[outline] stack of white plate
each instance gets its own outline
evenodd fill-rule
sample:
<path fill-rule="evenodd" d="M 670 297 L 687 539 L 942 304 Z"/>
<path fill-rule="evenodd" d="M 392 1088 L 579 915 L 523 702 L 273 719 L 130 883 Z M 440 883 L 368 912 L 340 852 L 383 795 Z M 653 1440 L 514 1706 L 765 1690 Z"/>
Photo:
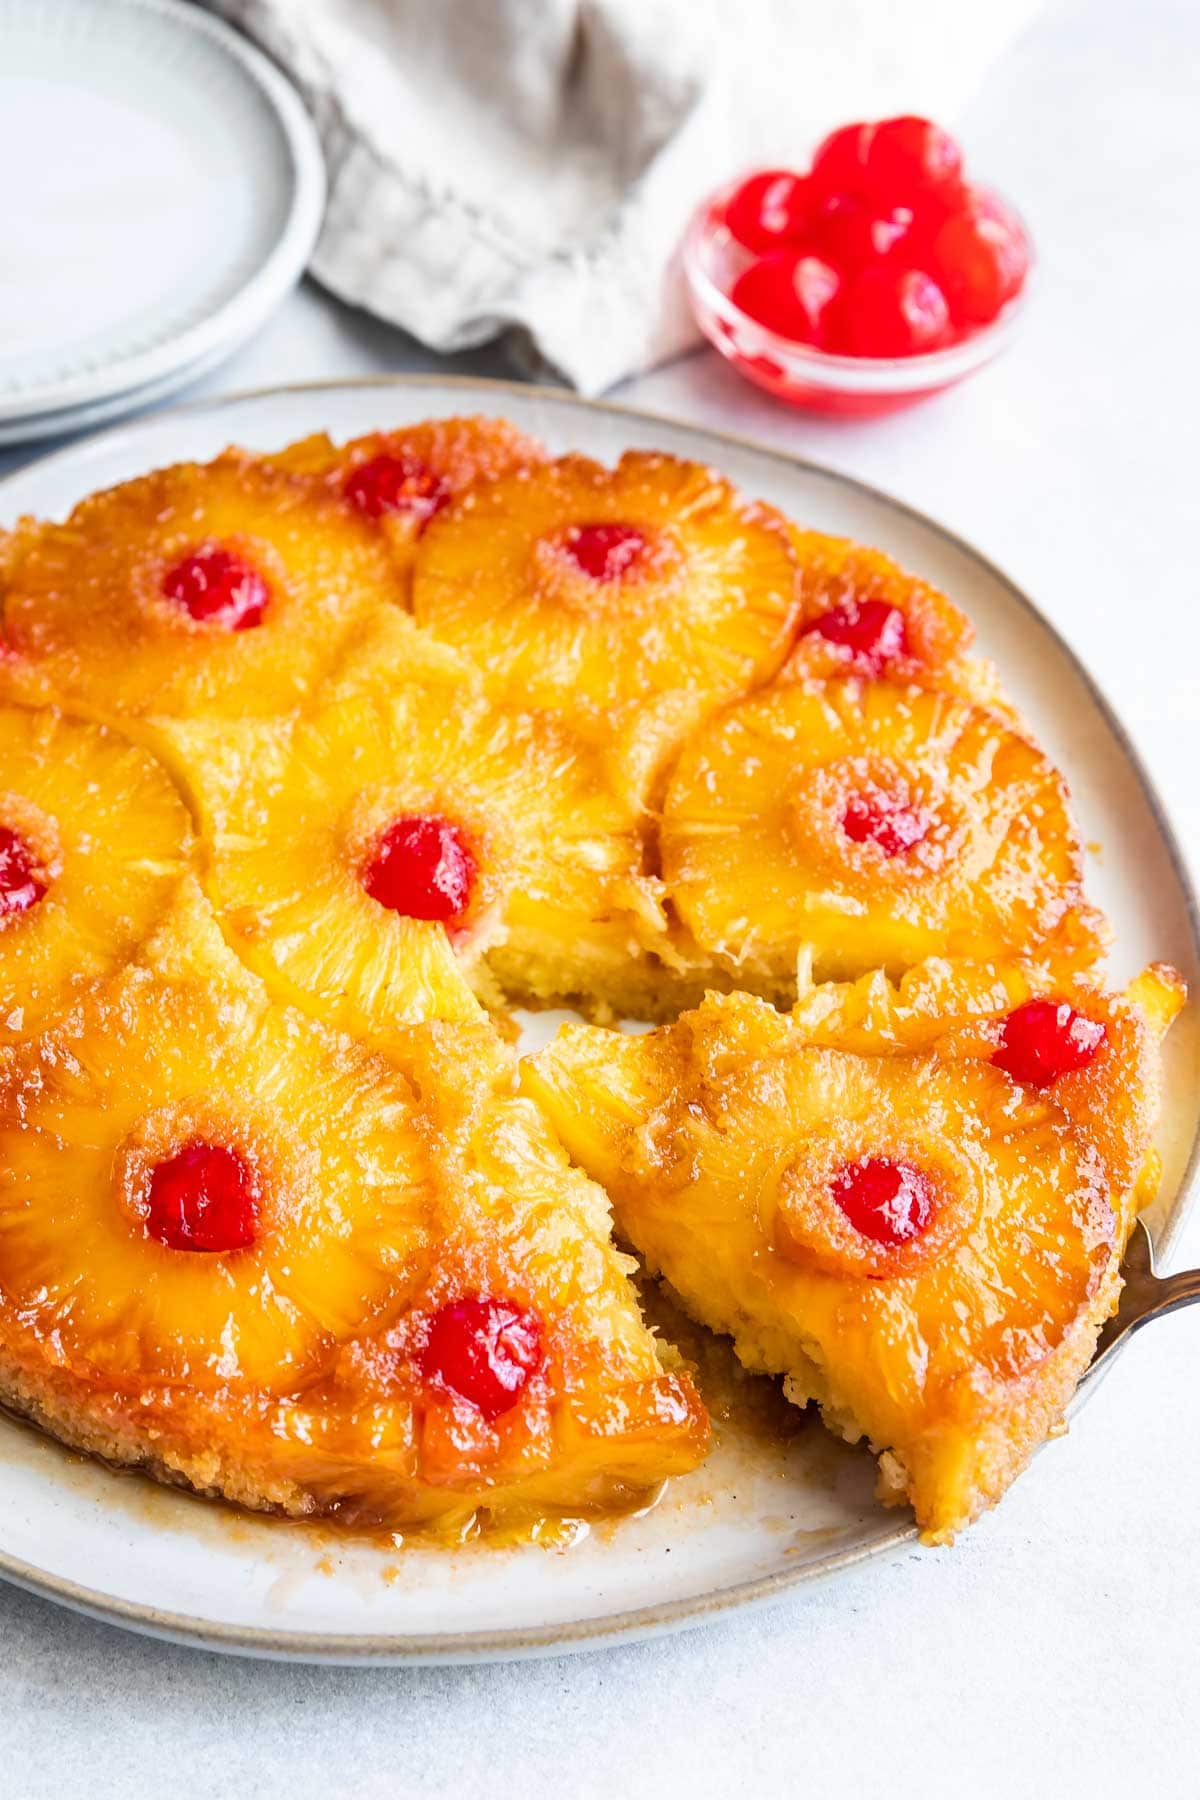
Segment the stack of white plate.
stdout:
<path fill-rule="evenodd" d="M 0 214 L 4 235 L 0 292 L 0 444 L 68 433 L 150 404 L 194 380 L 239 347 L 266 319 L 299 279 L 315 241 L 324 201 L 324 170 L 314 129 L 297 95 L 275 68 L 231 29 L 179 0 L 0 0 Z"/>

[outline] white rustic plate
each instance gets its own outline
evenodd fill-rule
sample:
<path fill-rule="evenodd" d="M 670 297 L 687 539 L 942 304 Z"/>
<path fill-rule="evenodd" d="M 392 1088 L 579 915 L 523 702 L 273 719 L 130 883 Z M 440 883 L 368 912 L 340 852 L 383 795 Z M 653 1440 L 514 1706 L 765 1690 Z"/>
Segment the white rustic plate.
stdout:
<path fill-rule="evenodd" d="M 725 1424 L 712 1459 L 641 1517 L 606 1526 L 567 1550 L 474 1548 L 452 1554 L 349 1542 L 244 1517 L 73 1458 L 24 1427 L 0 1421 L 0 1573 L 41 1594 L 110 1620 L 213 1649 L 331 1661 L 433 1662 L 558 1653 L 679 1627 L 883 1554 L 912 1539 L 911 1520 L 874 1505 L 872 1458 L 834 1443 L 816 1424 L 799 1430 L 782 1456 L 773 1438 Z M 1011 690 L 1070 774 L 1086 839 L 1102 846 L 1091 886 L 1117 926 L 1116 977 L 1155 957 L 1173 960 L 1193 984 L 1200 972 L 1195 901 L 1172 836 L 1129 743 L 1070 648 L 1001 572 L 936 524 L 862 484 L 767 449 L 634 412 L 520 386 L 419 378 L 291 388 L 178 410 L 105 435 L 41 461 L 0 484 L 0 525 L 25 511 L 58 517 L 86 492 L 174 460 L 210 456 L 231 441 L 268 449 L 321 428 L 339 437 L 465 410 L 502 414 L 554 447 L 612 459 L 628 446 L 654 447 L 715 462 L 743 487 L 815 525 L 878 544 L 952 594 L 974 618 L 984 650 L 998 657 Z M 1153 1224 L 1164 1251 L 1178 1229 L 1200 1115 L 1200 1007 L 1173 1031 L 1168 1059 L 1164 1189 Z"/>
<path fill-rule="evenodd" d="M 227 26 L 175 0 L 0 0 L 0 191 L 7 249 L 0 289 L 0 425 L 9 437 L 49 436 L 95 421 L 97 410 L 157 397 L 233 350 L 261 325 L 300 276 L 320 225 L 325 175 L 315 132 L 296 93 L 268 60 Z"/>
<path fill-rule="evenodd" d="M 184 395 L 207 373 L 227 358 L 234 347 L 218 342 L 197 358 L 152 380 L 82 405 L 0 421 L 0 448 L 60 438 L 65 439 L 116 420 L 133 419 L 166 400 Z"/>

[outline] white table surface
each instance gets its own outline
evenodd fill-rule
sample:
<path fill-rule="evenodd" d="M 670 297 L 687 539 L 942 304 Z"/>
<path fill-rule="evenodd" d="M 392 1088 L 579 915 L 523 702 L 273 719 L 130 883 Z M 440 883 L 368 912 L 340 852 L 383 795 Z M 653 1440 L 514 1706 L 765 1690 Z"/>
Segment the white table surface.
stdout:
<path fill-rule="evenodd" d="M 793 1795 L 1195 1795 L 1200 1789 L 1200 1562 L 1196 1497 L 1200 1489 L 1200 1313 L 1179 1314 L 1140 1338 L 1063 1441 L 1041 1458 L 1000 1508 L 948 1552 L 921 1551 L 676 1639 L 561 1661 L 433 1671 L 340 1670 L 237 1662 L 125 1635 L 0 1585 L 0 1772 L 10 1800 L 151 1793 L 242 1800 L 251 1794 L 392 1796 Z M 627 386 L 630 403 L 757 435 L 872 480 L 937 516 L 1008 568 L 1080 647 L 1146 756 L 1195 865 L 1200 867 L 1200 599 L 1196 569 L 1197 132 L 1194 90 L 1200 22 L 1191 0 L 1077 0 L 1051 11 L 1000 67 L 961 123 L 972 158 L 1025 207 L 1043 251 L 1042 289 L 1023 340 L 1008 360 L 956 393 L 895 419 L 853 426 L 781 411 L 706 353 Z M 214 394 L 278 380 L 443 366 L 471 373 L 509 373 L 494 353 L 440 362 L 403 337 L 304 289 L 255 342 L 202 387 Z M 1200 1212 L 1179 1255 L 1200 1262 Z"/>

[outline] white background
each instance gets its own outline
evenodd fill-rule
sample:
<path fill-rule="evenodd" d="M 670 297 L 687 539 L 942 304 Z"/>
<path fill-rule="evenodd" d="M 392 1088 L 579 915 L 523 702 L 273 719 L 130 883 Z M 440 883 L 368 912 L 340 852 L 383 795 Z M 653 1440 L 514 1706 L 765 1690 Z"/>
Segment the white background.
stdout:
<path fill-rule="evenodd" d="M 1194 1795 L 1200 1789 L 1199 1314 L 1179 1314 L 1145 1334 L 1121 1361 L 1068 1438 L 1041 1458 L 1001 1507 L 949 1552 L 919 1552 L 674 1640 L 562 1661 L 456 1670 L 358 1671 L 241 1663 L 137 1639 L 0 1586 L 0 1779 L 10 1800 L 151 1793 L 249 1800 L 254 1794 L 467 1797 L 889 1795 Z M 1200 865 L 1200 589 L 1196 451 L 1200 169 L 1195 94 L 1200 18 L 1192 0 L 1074 0 L 1053 8 L 999 66 L 960 124 L 973 162 L 1023 206 L 1041 246 L 1040 294 L 1010 358 L 954 394 L 888 421 L 841 426 L 782 411 L 705 354 L 630 385 L 618 398 L 763 438 L 874 481 L 932 513 L 1007 568 L 1080 648 L 1144 753 L 1195 866 Z M 278 380 L 440 366 L 406 339 L 305 289 L 243 354 L 204 385 L 209 394 Z M 442 364 L 459 372 L 508 373 L 485 352 Z M 1200 1213 L 1179 1255 L 1200 1262 Z"/>

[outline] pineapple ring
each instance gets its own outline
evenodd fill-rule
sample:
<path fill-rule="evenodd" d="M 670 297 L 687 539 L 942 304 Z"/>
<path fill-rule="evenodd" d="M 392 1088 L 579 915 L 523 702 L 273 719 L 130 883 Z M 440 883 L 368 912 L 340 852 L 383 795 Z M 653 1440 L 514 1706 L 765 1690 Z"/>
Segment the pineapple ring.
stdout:
<path fill-rule="evenodd" d="M 275 466 L 320 477 L 327 489 L 358 515 L 375 521 L 389 544 L 396 565 L 406 577 L 411 569 L 417 543 L 431 517 L 480 482 L 494 480 L 544 462 L 548 453 L 540 443 L 501 418 L 476 416 L 426 421 L 389 432 L 374 432 L 337 446 L 323 433 L 301 441 L 267 459 Z"/>
<path fill-rule="evenodd" d="M 3 625 L 13 656 L 14 683 L 30 669 L 62 702 L 99 717 L 269 714 L 296 705 L 337 658 L 348 634 L 372 612 L 402 597 L 391 556 L 380 534 L 319 485 L 232 450 L 208 465 L 179 464 L 81 501 L 65 524 L 18 526 L 3 598 Z M 195 552 L 233 552 L 267 587 L 261 622 L 244 630 L 197 618 L 167 597 L 164 585 Z"/>
<path fill-rule="evenodd" d="M 414 572 L 413 605 L 416 620 L 472 657 L 496 692 L 527 706 L 607 708 L 683 689 L 710 703 L 731 697 L 772 674 L 782 662 L 795 609 L 795 565 L 784 527 L 768 509 L 747 503 L 713 470 L 664 455 L 628 451 L 613 471 L 577 455 L 491 483 L 432 521 L 421 540 Z M 563 553 L 571 533 L 593 526 L 630 527 L 644 539 L 644 551 L 612 579 L 595 579 Z"/>
<path fill-rule="evenodd" d="M 0 1045 L 32 1035 L 64 1008 L 77 978 L 110 973 L 122 965 L 159 923 L 192 860 L 192 832 L 188 814 L 165 770 L 147 752 L 124 741 L 105 727 L 66 719 L 59 715 L 0 706 L 0 824 L 18 832 L 36 855 L 45 892 L 29 911 L 0 920 Z"/>
<path fill-rule="evenodd" d="M 793 1261 L 835 1275 L 880 1279 L 912 1274 L 941 1257 L 968 1234 L 982 1210 L 984 1155 L 978 1130 L 968 1129 L 966 1143 L 948 1143 L 941 1132 L 937 1110 L 945 1100 L 924 1083 L 917 1097 L 921 1111 L 885 1123 L 875 1116 L 876 1093 L 855 1079 L 862 1072 L 848 1065 L 843 1072 L 845 1113 L 822 1119 L 780 1174 L 768 1207 L 774 1223 L 764 1220 L 764 1228 L 779 1253 Z M 859 1165 L 882 1159 L 918 1173 L 932 1196 L 932 1218 L 912 1235 L 898 1241 L 879 1240 L 859 1227 L 836 1200 L 839 1179 Z"/>
<path fill-rule="evenodd" d="M 925 1058 L 859 1059 L 838 1051 L 797 1049 L 774 1062 L 766 1076 L 755 1066 L 726 1074 L 719 1091 L 720 1144 L 713 1143 L 714 1108 L 697 1118 L 683 1110 L 699 1097 L 688 1088 L 672 1112 L 672 1130 L 683 1135 L 709 1197 L 733 1186 L 739 1157 L 747 1192 L 759 1195 L 755 1236 L 796 1272 L 764 1271 L 810 1330 L 817 1319 L 828 1320 L 828 1345 L 836 1344 L 840 1308 L 865 1331 L 882 1376 L 901 1333 L 928 1346 L 926 1367 L 909 1372 L 912 1396 L 934 1409 L 968 1373 L 980 1372 L 1002 1382 L 1016 1381 L 1039 1363 L 1088 1309 L 1115 1248 L 1115 1215 L 1089 1147 L 1072 1140 L 1060 1115 L 1037 1096 L 1013 1104 L 1006 1077 L 984 1066 Z M 828 1178 L 842 1162 L 876 1155 L 907 1161 L 932 1172 L 941 1203 L 927 1232 L 893 1249 L 831 1228 Z M 1045 1254 L 1049 1301 L 1034 1278 L 1037 1247 Z M 1007 1290 L 998 1308 L 988 1283 L 987 1272 Z M 776 1173 L 774 1159 L 798 1143 L 803 1147 Z M 851 1289 L 818 1282 L 815 1274 L 839 1276 Z"/>
<path fill-rule="evenodd" d="M 1007 709 L 991 664 L 969 653 L 975 632 L 968 618 L 945 596 L 927 583 L 910 575 L 880 551 L 855 542 L 792 526 L 789 531 L 799 566 L 800 617 L 793 650 L 782 673 L 782 679 L 829 679 L 848 674 L 884 675 L 897 684 L 934 686 L 952 691 L 973 702 Z M 875 619 L 861 613 L 864 607 L 872 609 Z M 892 614 L 899 614 L 902 624 L 898 630 Z"/>
<path fill-rule="evenodd" d="M 146 964 L 91 988 L 46 1036 L 11 1051 L 0 1078 L 0 1287 L 36 1337 L 74 1368 L 213 1388 L 235 1380 L 288 1389 L 328 1366 L 339 1342 L 394 1317 L 426 1270 L 430 1211 L 428 1167 L 403 1125 L 418 1109 L 410 1084 L 368 1053 L 277 1008 L 219 944 L 197 893 L 162 934 L 183 944 L 182 962 L 165 961 L 151 945 Z M 262 1188 L 265 1207 L 253 1246 L 221 1255 L 171 1249 L 148 1234 L 144 1192 L 153 1165 L 182 1145 L 214 1138 L 246 1158 Z"/>
<path fill-rule="evenodd" d="M 511 996 L 603 992 L 605 974 L 624 977 L 644 918 L 649 931 L 659 919 L 652 886 L 644 876 L 641 818 L 609 791 L 587 746 L 551 716 L 506 711 L 489 705 L 456 655 L 443 646 L 423 647 L 421 634 L 400 615 L 378 620 L 320 706 L 302 719 L 217 728 L 192 722 L 162 727 L 161 738 L 195 795 L 207 846 L 206 888 L 232 946 L 283 998 L 386 1047 L 397 1027 L 426 1018 L 473 1018 L 479 1010 L 463 971 L 492 995 L 484 954 Z M 472 897 L 454 928 L 390 911 L 369 896 L 362 877 L 370 849 L 393 819 L 412 815 L 444 819 L 459 827 L 473 850 L 478 873 Z"/>
<path fill-rule="evenodd" d="M 1061 776 L 1036 748 L 1010 731 L 995 715 L 938 691 L 854 678 L 782 687 L 732 707 L 709 723 L 686 746 L 669 787 L 661 828 L 662 867 L 670 898 L 699 948 L 741 979 L 790 995 L 798 959 L 809 951 L 816 977 L 854 977 L 877 966 L 893 974 L 936 954 L 980 959 L 1039 953 L 1054 939 L 1086 962 L 1099 952 L 1099 921 L 1081 903 L 1082 853 Z M 898 849 L 849 833 L 849 808 L 883 804 L 914 822 L 915 843 Z"/>
<path fill-rule="evenodd" d="M 648 1036 L 632 1038 L 586 1026 L 565 1026 L 549 1049 L 523 1063 L 523 1085 L 540 1101 L 578 1164 L 610 1189 L 620 1229 L 701 1323 L 733 1335 L 738 1355 L 749 1368 L 786 1375 L 789 1398 L 819 1401 L 832 1427 L 850 1439 L 866 1436 L 901 1474 L 927 1539 L 944 1542 L 997 1498 L 1059 1418 L 1117 1297 L 1119 1232 L 1109 1178 L 1091 1142 L 1052 1101 L 1018 1090 L 1003 1073 L 983 1064 L 907 1055 L 864 1058 L 796 1043 L 787 1020 L 745 995 L 709 1004 Z M 938 1180 L 965 1180 L 964 1207 L 929 1254 L 877 1259 L 830 1226 L 829 1177 L 844 1156 L 880 1153 L 933 1161 Z M 963 1159 L 957 1172 L 946 1170 L 947 1144 Z"/>

